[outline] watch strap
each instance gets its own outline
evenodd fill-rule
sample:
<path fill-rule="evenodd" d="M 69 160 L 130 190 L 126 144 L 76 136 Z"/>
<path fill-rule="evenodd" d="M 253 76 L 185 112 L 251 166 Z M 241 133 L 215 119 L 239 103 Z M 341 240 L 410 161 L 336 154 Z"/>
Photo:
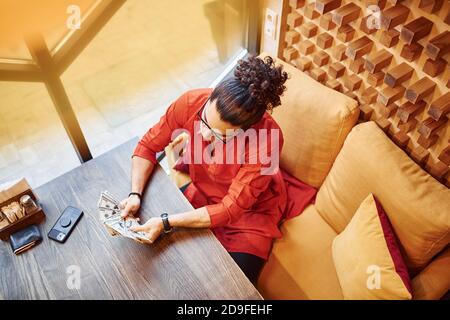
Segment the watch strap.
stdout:
<path fill-rule="evenodd" d="M 161 216 L 164 228 L 164 233 L 168 233 L 172 231 L 172 227 L 171 227 L 168 219 L 168 215 L 167 213 L 163 213 L 162 215 L 161 213 Z"/>
<path fill-rule="evenodd" d="M 141 201 L 142 195 L 140 193 L 136 192 L 130 192 L 128 196 L 129 197 L 133 195 L 139 196 L 138 197 Z"/>

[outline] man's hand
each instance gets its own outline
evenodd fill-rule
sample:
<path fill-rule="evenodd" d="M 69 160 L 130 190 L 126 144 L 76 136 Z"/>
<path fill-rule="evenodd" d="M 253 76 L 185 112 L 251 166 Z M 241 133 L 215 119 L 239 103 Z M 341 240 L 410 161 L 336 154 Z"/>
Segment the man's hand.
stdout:
<path fill-rule="evenodd" d="M 146 237 L 149 239 L 149 242 L 153 243 L 160 235 L 164 229 L 163 223 L 161 218 L 151 217 L 144 225 L 136 226 L 129 229 L 136 232 L 144 232 Z"/>
<path fill-rule="evenodd" d="M 133 216 L 136 214 L 140 207 L 141 202 L 139 197 L 136 195 L 130 195 L 129 197 L 125 199 L 120 202 L 119 207 L 121 210 L 121 216 L 122 218 L 126 218 L 128 216 Z"/>

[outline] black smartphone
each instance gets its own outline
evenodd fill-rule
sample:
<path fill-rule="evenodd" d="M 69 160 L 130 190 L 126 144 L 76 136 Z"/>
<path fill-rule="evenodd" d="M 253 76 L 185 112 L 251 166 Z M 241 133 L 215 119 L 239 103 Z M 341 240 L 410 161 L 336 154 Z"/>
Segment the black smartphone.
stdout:
<path fill-rule="evenodd" d="M 49 238 L 58 242 L 63 243 L 65 242 L 80 219 L 83 214 L 82 210 L 71 206 L 68 206 L 62 213 L 57 221 L 48 234 Z"/>

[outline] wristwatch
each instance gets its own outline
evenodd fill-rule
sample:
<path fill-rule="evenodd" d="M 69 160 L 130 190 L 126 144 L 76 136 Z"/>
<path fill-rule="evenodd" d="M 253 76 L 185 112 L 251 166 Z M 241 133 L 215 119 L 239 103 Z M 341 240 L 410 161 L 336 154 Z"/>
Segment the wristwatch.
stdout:
<path fill-rule="evenodd" d="M 166 233 L 166 234 L 171 232 L 173 228 L 171 227 L 168 218 L 168 214 L 166 213 L 162 213 L 161 216 L 164 228 L 164 233 Z"/>

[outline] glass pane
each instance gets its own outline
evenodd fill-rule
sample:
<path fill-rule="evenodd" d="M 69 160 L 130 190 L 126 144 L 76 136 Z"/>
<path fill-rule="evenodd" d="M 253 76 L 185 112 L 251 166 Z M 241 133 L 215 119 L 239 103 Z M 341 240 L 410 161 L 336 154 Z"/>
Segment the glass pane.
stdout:
<path fill-rule="evenodd" d="M 142 134 L 157 121 L 170 103 L 185 91 L 192 88 L 207 87 L 222 73 L 227 65 L 243 49 L 245 36 L 244 0 L 213 1 L 197 0 L 184 1 L 176 0 L 136 0 L 127 1 L 68 69 L 62 78 L 92 152 L 96 156 L 131 138 Z"/>
<path fill-rule="evenodd" d="M 38 186 L 66 172 L 80 164 L 69 139 L 63 127 L 45 87 L 44 84 L 34 83 L 0 82 L 0 184 L 17 178 L 26 177 L 32 187 Z"/>
<path fill-rule="evenodd" d="M 209 86 L 244 49 L 246 35 L 245 0 L 219 0 L 215 1 L 197 0 L 128 0 L 75 60 L 62 77 L 64 85 L 93 155 L 96 156 L 134 137 L 142 134 L 154 124 L 172 101 L 189 89 Z M 0 82 L 0 182 L 24 176 L 35 187 L 79 165 L 76 155 L 46 90 L 44 84 L 36 83 Z M 85 15 L 94 0 L 53 0 L 31 1 L 2 0 L 0 7 L 0 57 L 27 59 L 29 55 L 20 32 L 7 28 L 17 20 L 17 24 L 36 23 L 44 32 L 44 37 L 51 50 L 68 31 L 65 25 L 67 4 L 80 4 L 81 15 Z M 23 10 L 15 10 L 13 16 L 9 12 L 20 5 Z"/>
<path fill-rule="evenodd" d="M 98 0 L 41 0 L 37 1 L 23 0 L 0 0 L 0 58 L 21 59 L 32 59 L 24 41 L 23 35 L 29 32 L 35 32 L 40 31 L 46 40 L 47 45 L 50 49 L 54 48 L 59 41 L 70 31 L 67 26 L 72 11 L 68 11 L 68 6 L 75 5 L 80 9 L 80 13 L 85 13 Z"/>

